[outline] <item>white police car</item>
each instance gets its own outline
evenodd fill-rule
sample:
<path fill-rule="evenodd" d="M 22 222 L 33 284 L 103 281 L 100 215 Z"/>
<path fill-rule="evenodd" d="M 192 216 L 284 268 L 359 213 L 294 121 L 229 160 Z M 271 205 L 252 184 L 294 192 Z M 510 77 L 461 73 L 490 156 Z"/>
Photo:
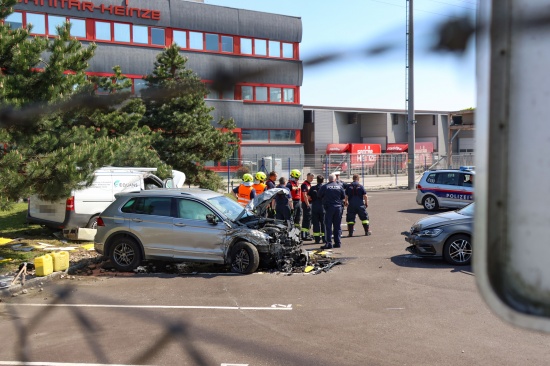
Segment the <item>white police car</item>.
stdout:
<path fill-rule="evenodd" d="M 460 208 L 465 206 L 473 201 L 473 188 L 475 172 L 473 167 L 468 166 L 457 169 L 433 170 L 425 172 L 417 185 L 417 193 L 416 202 L 424 207 L 427 211 L 433 211 L 439 208 Z"/>

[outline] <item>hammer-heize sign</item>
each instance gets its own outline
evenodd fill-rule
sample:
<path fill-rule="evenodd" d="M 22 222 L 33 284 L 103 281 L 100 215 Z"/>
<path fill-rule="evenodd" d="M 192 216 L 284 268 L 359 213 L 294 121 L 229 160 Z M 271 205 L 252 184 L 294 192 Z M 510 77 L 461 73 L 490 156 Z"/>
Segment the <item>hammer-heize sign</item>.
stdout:
<path fill-rule="evenodd" d="M 107 5 L 103 4 L 97 5 L 89 1 L 71 0 L 19 0 L 19 2 L 27 4 L 32 3 L 37 6 L 46 6 L 54 8 L 69 9 L 92 13 L 98 11 L 102 13 L 108 13 L 112 15 L 123 17 L 135 17 L 145 19 L 160 20 L 160 11 L 156 10 L 136 8 L 128 6 L 128 0 L 125 1 L 125 5 Z"/>

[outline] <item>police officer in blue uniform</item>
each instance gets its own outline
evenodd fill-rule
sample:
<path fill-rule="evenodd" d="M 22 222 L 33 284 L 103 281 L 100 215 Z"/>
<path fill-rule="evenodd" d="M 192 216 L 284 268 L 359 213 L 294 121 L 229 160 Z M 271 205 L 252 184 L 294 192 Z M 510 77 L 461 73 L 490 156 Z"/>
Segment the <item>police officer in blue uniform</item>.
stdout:
<path fill-rule="evenodd" d="M 318 197 L 319 190 L 322 186 L 324 178 L 321 174 L 316 177 L 317 181 L 317 185 L 311 187 L 307 194 L 311 200 L 311 208 L 313 232 L 313 236 L 316 244 L 320 243 L 321 239 L 325 242 L 324 236 L 325 230 L 325 212 L 323 207 L 321 198 Z"/>
<path fill-rule="evenodd" d="M 365 231 L 366 236 L 372 235 L 369 229 L 369 217 L 366 209 L 368 206 L 368 197 L 365 189 L 359 182 L 359 175 L 354 174 L 352 183 L 348 185 L 345 191 L 346 195 L 345 200 L 345 204 L 347 208 L 346 220 L 348 228 L 348 235 L 349 237 L 353 236 L 356 215 L 358 214 Z"/>
<path fill-rule="evenodd" d="M 342 186 L 335 181 L 335 174 L 329 174 L 329 183 L 321 187 L 319 190 L 318 196 L 322 199 L 323 206 L 325 210 L 325 222 L 326 232 L 325 234 L 326 244 L 320 248 L 322 249 L 340 248 L 341 244 L 341 233 L 340 229 L 343 210 L 343 202 L 345 198 L 345 192 Z M 332 237 L 334 234 L 334 247 L 332 244 Z"/>

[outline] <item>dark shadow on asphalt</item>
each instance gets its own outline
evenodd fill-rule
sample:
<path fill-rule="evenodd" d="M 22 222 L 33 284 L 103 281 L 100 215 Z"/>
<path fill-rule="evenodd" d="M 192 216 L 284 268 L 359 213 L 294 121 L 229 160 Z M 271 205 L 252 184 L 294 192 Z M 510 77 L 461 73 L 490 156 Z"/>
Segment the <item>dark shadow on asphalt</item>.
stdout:
<path fill-rule="evenodd" d="M 391 262 L 401 267 L 412 268 L 437 269 L 445 268 L 450 269 L 450 272 L 457 272 L 466 274 L 470 275 L 474 275 L 471 265 L 461 266 L 454 266 L 445 262 L 445 261 L 440 258 L 427 258 L 421 257 L 411 254 L 405 254 L 391 257 Z"/>

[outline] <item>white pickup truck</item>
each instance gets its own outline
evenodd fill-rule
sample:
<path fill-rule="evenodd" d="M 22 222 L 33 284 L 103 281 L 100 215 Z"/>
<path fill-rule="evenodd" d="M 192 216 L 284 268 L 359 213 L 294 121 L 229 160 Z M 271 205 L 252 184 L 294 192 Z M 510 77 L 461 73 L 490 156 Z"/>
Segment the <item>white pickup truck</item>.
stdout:
<path fill-rule="evenodd" d="M 154 175 L 156 168 L 128 167 L 104 167 L 93 172 L 95 177 L 91 186 L 72 190 L 71 194 L 67 199 L 52 202 L 39 199 L 36 195 L 30 197 L 28 202 L 27 223 L 38 224 L 57 229 L 80 228 L 96 228 L 97 224 L 96 220 L 100 213 L 114 201 L 116 193 L 124 191 L 132 191 L 148 189 L 171 188 L 181 188 L 185 182 L 185 173 L 176 170 L 172 170 L 173 177 L 163 180 Z"/>

